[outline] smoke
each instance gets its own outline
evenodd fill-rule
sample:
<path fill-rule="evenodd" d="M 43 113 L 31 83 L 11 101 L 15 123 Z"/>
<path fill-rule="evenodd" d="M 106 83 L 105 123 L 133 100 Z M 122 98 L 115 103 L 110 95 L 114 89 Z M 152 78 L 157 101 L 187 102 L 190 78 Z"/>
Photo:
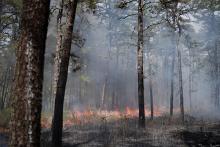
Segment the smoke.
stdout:
<path fill-rule="evenodd" d="M 78 9 L 74 32 L 78 34 L 86 41 L 82 46 L 73 45 L 71 52 L 80 57 L 81 70 L 74 72 L 70 70 L 69 72 L 65 98 L 65 110 L 81 110 L 89 108 L 99 108 L 103 106 L 106 109 L 123 109 L 127 107 L 137 108 L 137 93 L 136 50 L 137 34 L 136 26 L 137 16 L 132 16 L 125 19 L 119 19 L 123 16 L 130 14 L 131 10 L 120 10 L 115 7 L 115 0 L 109 1 L 98 6 L 106 9 L 96 13 L 82 11 Z M 184 34 L 180 40 L 180 47 L 182 53 L 183 73 L 184 104 L 186 113 L 198 117 L 203 117 L 219 119 L 219 110 L 215 108 L 215 104 L 213 103 L 212 86 L 214 81 L 210 79 L 210 65 L 208 61 L 209 53 L 211 47 L 206 45 L 206 41 L 218 39 L 216 34 L 214 38 L 209 38 L 211 33 L 207 30 L 211 27 L 210 16 L 203 17 L 203 13 L 199 11 L 199 16 L 196 14 L 191 15 L 186 29 L 184 29 Z M 154 102 L 155 108 L 165 108 L 169 114 L 170 84 L 171 78 L 174 78 L 174 108 L 179 109 L 179 89 L 177 59 L 175 62 L 175 76 L 171 77 L 171 69 L 172 55 L 176 45 L 176 39 L 168 25 L 163 24 L 151 30 L 145 38 L 145 54 L 144 64 L 145 74 L 145 99 L 146 107 L 150 108 L 149 87 L 149 58 L 152 64 L 152 75 Z M 44 91 L 44 109 L 50 111 L 54 107 L 50 103 L 54 101 L 52 97 L 52 91 L 53 59 L 52 55 L 55 51 L 56 39 L 56 16 L 54 15 L 51 19 L 48 36 L 47 44 L 45 72 Z M 189 74 L 193 74 L 192 89 L 189 88 Z M 194 50 L 194 59 L 190 63 L 189 50 Z M 192 37 L 188 40 L 192 42 L 192 46 L 187 46 L 185 37 L 188 36 Z M 193 71 L 189 71 L 193 64 Z M 219 18 L 219 14 L 216 14 L 216 18 Z M 190 98 L 190 90 L 191 92 L 191 101 Z M 150 56 L 146 55 L 150 52 Z"/>

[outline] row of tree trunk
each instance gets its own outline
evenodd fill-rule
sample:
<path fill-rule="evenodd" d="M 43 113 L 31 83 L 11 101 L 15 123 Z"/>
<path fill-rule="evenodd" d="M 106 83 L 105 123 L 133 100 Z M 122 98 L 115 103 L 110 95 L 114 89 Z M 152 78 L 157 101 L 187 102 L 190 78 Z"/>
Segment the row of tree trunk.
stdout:
<path fill-rule="evenodd" d="M 10 145 L 13 147 L 40 147 L 40 140 L 41 128 L 40 124 L 42 101 L 42 92 L 43 76 L 44 60 L 45 46 L 48 23 L 50 0 L 23 0 L 23 10 L 21 24 L 21 31 L 19 43 L 16 52 L 16 60 L 17 60 L 15 72 L 15 77 L 13 97 L 13 106 L 11 126 L 11 140 Z M 61 0 L 57 21 L 57 39 L 56 54 L 54 62 L 53 96 L 55 100 L 55 104 L 52 128 L 52 147 L 61 147 L 62 145 L 63 110 L 64 98 L 67 79 L 71 45 L 72 44 L 73 28 L 78 0 Z M 138 90 L 139 116 L 139 127 L 145 127 L 145 117 L 144 94 L 144 67 L 143 63 L 144 35 L 144 0 L 138 0 L 138 32 L 137 55 Z M 180 103 L 182 118 L 184 121 L 183 96 L 182 75 L 181 54 L 180 50 L 178 50 L 180 94 Z M 152 80 L 150 76 L 151 116 L 153 119 L 153 97 Z M 170 113 L 173 114 L 173 95 L 171 95 L 171 106 Z M 171 94 L 173 94 L 173 79 L 171 82 Z M 172 73 L 174 70 L 174 64 L 175 58 L 173 58 L 172 69 Z M 103 87 L 103 92 L 105 92 L 106 84 Z M 65 20 L 62 19 L 64 14 L 66 16 Z M 104 99 L 105 93 L 103 93 L 102 99 Z M 150 75 L 152 71 L 150 64 Z"/>
<path fill-rule="evenodd" d="M 13 97 L 13 106 L 11 126 L 11 137 L 10 146 L 15 147 L 39 147 L 40 145 L 41 124 L 40 124 L 42 101 L 42 94 L 43 74 L 45 46 L 48 23 L 50 0 L 36 0 L 32 1 L 28 0 L 23 2 L 23 10 L 21 24 L 21 33 L 18 47 L 16 53 L 16 61 L 15 77 Z M 73 27 L 78 0 L 70 0 L 66 1 L 62 0 L 60 6 L 57 22 L 58 27 L 57 36 L 57 41 L 56 54 L 54 68 L 54 94 L 55 104 L 52 131 L 52 145 L 55 147 L 60 147 L 62 143 L 61 139 L 62 137 L 63 105 L 67 78 L 72 38 Z M 63 25 L 62 18 L 65 12 L 66 18 L 65 25 Z"/>

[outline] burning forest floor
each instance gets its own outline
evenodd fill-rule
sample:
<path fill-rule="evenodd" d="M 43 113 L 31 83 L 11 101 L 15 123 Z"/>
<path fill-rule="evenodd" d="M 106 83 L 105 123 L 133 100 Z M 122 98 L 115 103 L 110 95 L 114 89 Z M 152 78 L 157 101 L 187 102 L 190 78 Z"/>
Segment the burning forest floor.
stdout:
<path fill-rule="evenodd" d="M 220 121 L 218 120 L 197 118 L 187 115 L 185 116 L 185 120 L 184 124 L 182 124 L 178 115 L 174 115 L 172 119 L 167 115 L 162 113 L 156 112 L 155 117 L 152 121 L 149 117 L 146 117 L 146 128 L 142 129 L 138 128 L 137 123 L 138 123 L 137 110 L 127 109 L 123 112 L 115 111 L 90 111 L 92 110 L 81 112 L 66 112 L 64 116 L 63 145 L 65 147 L 195 147 L 220 147 Z M 44 114 L 42 117 L 42 147 L 50 147 L 51 134 L 50 130 L 51 122 L 51 114 Z M 7 147 L 8 137 L 8 131 L 0 131 L 0 147 Z M 147 111 L 146 116 L 150 115 Z"/>
<path fill-rule="evenodd" d="M 76 114 L 72 116 L 72 119 L 64 121 L 63 144 L 64 147 L 176 147 L 176 146 L 180 147 L 203 146 L 207 147 L 220 146 L 220 121 L 215 121 L 209 120 L 199 119 L 189 116 L 185 116 L 185 122 L 183 126 L 179 120 L 181 119 L 175 116 L 171 119 L 166 115 L 160 115 L 156 116 L 153 121 L 146 117 L 146 129 L 139 129 L 137 126 L 137 117 L 132 115 L 132 116 L 125 114 L 118 116 L 119 115 L 114 113 L 107 115 L 107 116 L 101 113 L 99 114 L 89 114 Z M 43 129 L 42 140 L 42 147 L 49 147 L 50 141 L 50 129 Z M 77 118 L 81 116 L 81 119 Z M 74 116 L 77 115 L 78 117 Z"/>

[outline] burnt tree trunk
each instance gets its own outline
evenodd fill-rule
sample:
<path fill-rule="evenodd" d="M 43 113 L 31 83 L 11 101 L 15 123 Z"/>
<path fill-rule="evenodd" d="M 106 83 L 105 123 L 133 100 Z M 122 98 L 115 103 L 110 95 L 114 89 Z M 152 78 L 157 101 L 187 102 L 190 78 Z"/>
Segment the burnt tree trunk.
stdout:
<path fill-rule="evenodd" d="M 143 0 L 139 0 L 138 3 L 138 36 L 137 59 L 137 64 L 138 82 L 138 94 L 139 112 L 139 127 L 144 128 L 145 126 L 145 114 L 144 97 L 144 81 L 143 64 L 143 55 L 144 41 L 143 30 L 144 32 L 143 19 L 143 10 L 144 12 L 143 6 L 144 8 Z"/>
<path fill-rule="evenodd" d="M 12 105 L 13 109 L 10 129 L 11 129 L 10 142 L 10 147 L 39 147 L 40 145 L 41 125 L 40 121 L 41 117 L 42 97 L 43 72 L 45 47 L 46 37 L 48 24 L 49 10 L 50 0 L 23 0 L 23 7 L 21 25 L 21 32 L 20 37 L 16 51 L 16 61 L 15 75 L 14 79 Z"/>
<path fill-rule="evenodd" d="M 54 90 L 55 104 L 53 120 L 52 125 L 52 146 L 55 147 L 61 147 L 62 145 L 62 138 L 63 118 L 63 108 L 65 91 L 67 79 L 69 62 L 72 41 L 73 23 L 74 25 L 76 11 L 78 0 L 71 0 L 65 1 L 66 22 L 65 26 L 62 26 L 62 18 L 64 5 L 64 1 L 62 0 L 61 4 L 61 8 L 58 15 L 58 28 L 57 41 L 56 54 L 54 66 Z"/>

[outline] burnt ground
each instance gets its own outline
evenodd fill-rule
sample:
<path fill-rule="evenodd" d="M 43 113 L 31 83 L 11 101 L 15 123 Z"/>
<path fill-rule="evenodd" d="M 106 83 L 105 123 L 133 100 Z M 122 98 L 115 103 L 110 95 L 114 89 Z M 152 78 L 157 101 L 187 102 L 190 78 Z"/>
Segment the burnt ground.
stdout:
<path fill-rule="evenodd" d="M 147 120 L 146 129 L 140 129 L 136 126 L 137 122 L 137 119 L 133 119 L 123 118 L 119 120 L 110 121 L 103 119 L 95 123 L 83 124 L 75 125 L 64 129 L 63 140 L 63 146 L 66 147 L 216 147 L 220 146 L 220 122 L 214 121 L 195 120 L 195 119 L 191 117 L 187 117 L 186 121 L 183 126 L 177 117 L 171 120 L 166 117 L 159 117 L 152 121 Z M 42 147 L 49 147 L 50 133 L 49 131 L 44 131 L 42 139 Z"/>
<path fill-rule="evenodd" d="M 220 147 L 220 121 L 207 121 L 195 119 L 191 117 L 187 117 L 186 121 L 183 126 L 177 117 L 171 120 L 166 117 L 157 117 L 152 121 L 147 119 L 146 129 L 140 129 L 136 126 L 137 122 L 137 119 L 123 118 L 119 120 L 107 120 L 104 118 L 93 123 L 81 124 L 75 125 L 68 127 L 64 128 L 63 139 L 63 146 L 66 147 Z M 42 137 L 42 147 L 50 147 L 50 134 L 51 134 L 49 130 L 43 130 Z M 0 147 L 7 147 L 8 138 L 6 134 L 0 133 Z"/>

